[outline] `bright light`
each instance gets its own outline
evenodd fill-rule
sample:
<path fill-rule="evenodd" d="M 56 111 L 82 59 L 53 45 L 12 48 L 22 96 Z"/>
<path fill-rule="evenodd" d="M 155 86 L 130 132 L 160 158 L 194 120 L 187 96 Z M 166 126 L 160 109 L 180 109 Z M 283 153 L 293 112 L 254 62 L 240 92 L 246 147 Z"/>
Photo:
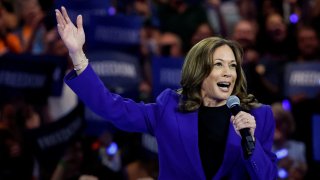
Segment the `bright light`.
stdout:
<path fill-rule="evenodd" d="M 108 147 L 106 150 L 106 152 L 108 155 L 112 155 L 116 154 L 116 153 L 118 149 L 118 147 L 116 143 L 114 142 L 112 142 Z"/>
<path fill-rule="evenodd" d="M 282 180 L 283 179 L 288 177 L 288 174 L 286 170 L 281 168 L 281 169 L 278 170 L 278 178 L 279 176 Z"/>
<path fill-rule="evenodd" d="M 275 153 L 278 159 L 281 159 L 287 156 L 288 154 L 288 150 L 286 149 L 281 149 L 275 152 Z"/>
<path fill-rule="evenodd" d="M 291 23 L 295 23 L 294 24 L 298 22 L 299 18 L 297 14 L 294 13 L 290 15 L 290 19 Z"/>
<path fill-rule="evenodd" d="M 289 100 L 286 99 L 282 101 L 282 106 L 284 110 L 291 111 L 291 105 Z"/>
<path fill-rule="evenodd" d="M 111 15 L 115 15 L 116 13 L 116 9 L 112 6 L 111 5 L 108 9 L 108 14 Z"/>

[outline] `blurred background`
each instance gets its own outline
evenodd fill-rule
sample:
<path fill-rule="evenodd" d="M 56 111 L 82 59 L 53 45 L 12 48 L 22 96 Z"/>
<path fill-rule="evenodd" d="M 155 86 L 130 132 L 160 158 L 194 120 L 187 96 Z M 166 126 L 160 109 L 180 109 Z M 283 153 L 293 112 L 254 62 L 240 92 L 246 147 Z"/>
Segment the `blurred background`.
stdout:
<path fill-rule="evenodd" d="M 273 149 L 278 158 L 278 179 L 320 179 L 320 46 L 319 42 L 320 24 L 320 0 L 0 0 L 0 179 L 50 180 L 71 179 L 117 179 L 121 180 L 150 179 L 157 179 L 158 173 L 157 145 L 154 137 L 147 134 L 123 132 L 89 110 L 63 82 L 63 78 L 73 67 L 66 48 L 57 33 L 54 9 L 65 6 L 72 20 L 79 14 L 83 14 L 86 39 L 84 50 L 91 64 L 106 86 L 114 92 L 139 102 L 154 102 L 156 96 L 166 88 L 179 88 L 181 66 L 187 51 L 195 44 L 204 38 L 212 36 L 219 36 L 239 42 L 244 50 L 244 60 L 243 65 L 248 83 L 248 92 L 254 94 L 260 102 L 271 106 L 274 113 L 276 124 Z"/>

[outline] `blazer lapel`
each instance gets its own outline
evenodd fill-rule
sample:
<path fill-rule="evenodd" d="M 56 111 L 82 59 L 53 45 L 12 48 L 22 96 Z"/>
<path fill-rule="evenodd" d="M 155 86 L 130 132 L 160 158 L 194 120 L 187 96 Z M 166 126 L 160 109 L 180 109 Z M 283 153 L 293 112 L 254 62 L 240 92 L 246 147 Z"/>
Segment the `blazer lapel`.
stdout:
<path fill-rule="evenodd" d="M 205 179 L 205 175 L 203 170 L 199 152 L 198 141 L 198 112 L 196 111 L 197 112 L 185 113 L 177 113 L 177 118 L 179 126 L 180 137 L 183 143 L 184 148 L 183 149 L 185 150 L 188 157 L 186 157 L 190 160 L 194 170 L 195 170 L 200 178 L 201 179 Z"/>

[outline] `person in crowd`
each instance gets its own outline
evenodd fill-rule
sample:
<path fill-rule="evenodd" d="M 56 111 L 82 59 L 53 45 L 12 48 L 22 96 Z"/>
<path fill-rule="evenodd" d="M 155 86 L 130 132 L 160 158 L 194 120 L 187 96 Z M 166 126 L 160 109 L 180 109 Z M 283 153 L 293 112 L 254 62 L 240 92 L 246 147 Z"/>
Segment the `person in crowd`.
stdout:
<path fill-rule="evenodd" d="M 284 21 L 283 17 L 278 13 L 271 13 L 267 15 L 265 25 L 265 29 L 261 29 L 258 39 L 257 38 L 258 51 L 260 54 L 260 58 L 258 66 L 258 74 L 264 78 L 265 89 L 265 93 L 261 97 L 264 103 L 270 104 L 274 102 L 279 101 L 283 98 L 283 85 L 284 73 L 285 66 L 292 58 L 294 50 L 291 44 L 293 44 L 293 38 L 291 38 L 288 28 Z"/>
<path fill-rule="evenodd" d="M 215 35 L 214 31 L 211 27 L 209 23 L 203 23 L 201 24 L 197 27 L 195 31 L 192 35 L 190 44 L 191 44 L 192 47 L 194 45 L 203 39 L 208 37 L 213 36 Z"/>
<path fill-rule="evenodd" d="M 298 54 L 296 60 L 298 62 L 302 62 L 319 61 L 320 59 L 320 44 L 319 35 L 318 35 L 316 30 L 311 26 L 305 25 L 298 26 L 297 33 L 296 39 L 297 37 Z"/>
<path fill-rule="evenodd" d="M 158 56 L 171 57 L 179 58 L 183 56 L 182 42 L 180 37 L 177 34 L 169 32 L 162 32 L 158 40 Z"/>
<path fill-rule="evenodd" d="M 18 28 L 19 22 L 20 19 L 15 11 L 14 4 L 14 2 L 6 0 L 1 0 L 0 3 L 0 55 L 2 55 L 9 52 L 18 53 L 20 50 L 19 38 L 14 34 L 14 31 Z"/>
<path fill-rule="evenodd" d="M 46 31 L 44 24 L 44 19 L 46 15 L 41 6 L 38 0 L 17 0 L 16 3 L 16 8 L 18 16 L 21 20 L 21 24 L 17 29 L 15 33 L 18 38 L 19 36 L 19 41 L 20 47 L 18 52 L 16 53 L 26 53 L 39 54 L 43 53 L 44 49 L 44 42 L 43 37 Z"/>
<path fill-rule="evenodd" d="M 225 37 L 226 36 L 227 37 L 231 36 L 235 25 L 242 19 L 246 19 L 252 21 L 256 20 L 257 18 L 257 9 L 255 4 L 253 0 L 240 0 L 242 1 L 234 0 L 206 0 L 205 3 L 205 7 L 209 24 L 214 29 L 215 33 Z"/>
<path fill-rule="evenodd" d="M 237 41 L 240 44 L 244 51 L 244 58 L 243 56 L 244 63 L 249 63 L 253 62 L 257 63 L 259 61 L 259 57 L 260 57 L 259 53 L 257 50 L 257 40 L 258 26 L 256 22 L 257 21 L 253 21 L 245 19 L 240 19 L 235 25 L 231 36 L 233 40 Z"/>
<path fill-rule="evenodd" d="M 157 4 L 157 16 L 160 23 L 160 27 L 161 31 L 166 32 L 172 32 L 178 35 L 181 39 L 184 53 L 190 48 L 189 43 L 191 41 L 191 37 L 193 33 L 200 24 L 207 22 L 207 16 L 205 12 L 205 8 L 198 2 L 193 3 L 189 1 L 179 0 L 173 0 L 169 1 L 162 1 Z"/>
<path fill-rule="evenodd" d="M 281 103 L 277 102 L 272 104 L 272 111 L 273 111 L 276 124 L 276 128 L 274 138 L 274 142 L 272 150 L 277 156 L 279 160 L 278 165 L 279 171 L 282 171 L 282 173 L 279 173 L 279 179 L 285 179 L 287 178 L 292 179 L 304 179 L 307 171 L 306 154 L 306 147 L 303 142 L 294 140 L 291 136 L 295 130 L 295 123 L 294 118 L 291 112 L 284 109 Z"/>
<path fill-rule="evenodd" d="M 23 133 L 25 128 L 33 128 L 37 126 L 37 123 L 33 123 L 38 120 L 38 114 L 34 111 L 30 105 L 25 105 L 19 101 L 22 100 L 13 100 L 0 106 L 0 112 L 0 175 L 0 179 L 22 179 L 31 180 L 33 177 L 32 171 L 33 169 L 33 158 L 31 154 L 31 151 Z"/>
<path fill-rule="evenodd" d="M 232 39 L 240 44 L 244 52 L 243 57 L 243 62 L 242 67 L 246 76 L 247 84 L 247 92 L 255 94 L 255 96 L 260 102 L 264 102 L 264 93 L 268 86 L 267 80 L 262 76 L 259 73 L 260 54 L 257 50 L 257 39 L 258 27 L 255 21 L 245 20 L 247 19 L 242 19 L 236 23 L 232 35 Z"/>
<path fill-rule="evenodd" d="M 82 15 L 77 16 L 76 26 L 72 23 L 65 8 L 61 6 L 60 10 L 56 9 L 57 26 L 58 31 L 68 50 L 75 69 L 65 77 L 65 81 L 84 103 L 96 113 L 110 121 L 117 127 L 125 131 L 149 133 L 155 136 L 158 144 L 159 164 L 159 179 L 275 179 L 277 175 L 276 156 L 271 152 L 275 124 L 270 106 L 258 103 L 253 95 L 247 94 L 244 74 L 241 68 L 242 56 L 242 50 L 236 42 L 216 37 L 212 37 L 204 39 L 192 47 L 187 54 L 182 69 L 181 90 L 166 89 L 158 96 L 155 103 L 138 103 L 110 92 L 103 84 L 93 70 L 82 49 L 85 42 L 85 34 L 83 28 Z M 250 155 L 246 152 L 241 143 L 246 141 L 240 137 L 240 129 L 249 128 L 248 133 L 254 143 L 254 149 Z M 241 111 L 233 116 L 226 103 L 230 95 L 237 95 L 241 102 Z"/>

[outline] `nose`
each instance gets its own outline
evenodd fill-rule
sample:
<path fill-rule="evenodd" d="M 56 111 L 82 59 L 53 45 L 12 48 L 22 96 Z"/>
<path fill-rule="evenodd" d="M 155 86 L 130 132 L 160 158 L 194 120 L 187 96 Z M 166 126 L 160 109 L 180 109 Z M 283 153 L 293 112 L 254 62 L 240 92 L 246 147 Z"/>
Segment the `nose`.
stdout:
<path fill-rule="evenodd" d="M 226 77 L 231 77 L 231 70 L 229 66 L 227 66 L 223 68 L 223 76 Z"/>

